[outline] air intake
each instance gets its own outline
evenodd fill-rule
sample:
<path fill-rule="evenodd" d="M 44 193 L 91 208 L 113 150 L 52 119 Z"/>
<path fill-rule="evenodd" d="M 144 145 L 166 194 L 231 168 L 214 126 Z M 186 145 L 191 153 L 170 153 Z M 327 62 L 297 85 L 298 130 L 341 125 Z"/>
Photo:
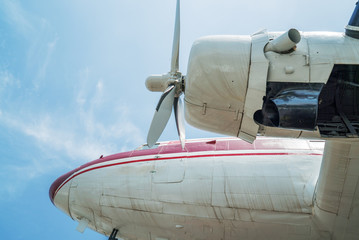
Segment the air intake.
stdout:
<path fill-rule="evenodd" d="M 350 37 L 354 38 L 359 39 L 359 5 L 357 1 L 355 9 L 348 24 L 345 29 L 347 29 L 346 30 L 345 34 Z"/>

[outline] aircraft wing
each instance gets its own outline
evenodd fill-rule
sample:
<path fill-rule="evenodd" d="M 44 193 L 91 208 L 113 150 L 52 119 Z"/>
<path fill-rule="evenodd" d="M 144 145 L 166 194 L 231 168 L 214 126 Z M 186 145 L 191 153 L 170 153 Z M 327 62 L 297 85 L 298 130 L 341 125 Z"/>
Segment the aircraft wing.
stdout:
<path fill-rule="evenodd" d="M 333 239 L 354 239 L 357 237 L 359 217 L 359 141 L 354 139 L 350 141 L 346 140 L 334 140 L 326 141 L 321 169 L 314 198 L 314 220 L 321 229 L 331 229 L 323 235 L 328 234 L 332 235 Z"/>

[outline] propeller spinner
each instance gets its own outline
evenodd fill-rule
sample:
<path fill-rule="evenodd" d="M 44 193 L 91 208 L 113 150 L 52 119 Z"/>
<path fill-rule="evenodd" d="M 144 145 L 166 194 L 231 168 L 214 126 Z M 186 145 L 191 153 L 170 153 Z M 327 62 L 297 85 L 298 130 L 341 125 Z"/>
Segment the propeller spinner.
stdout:
<path fill-rule="evenodd" d="M 180 96 L 184 91 L 184 77 L 179 70 L 179 56 L 180 34 L 180 0 L 177 0 L 174 34 L 172 51 L 171 66 L 170 72 L 166 74 L 149 76 L 146 80 L 146 87 L 151 91 L 161 91 L 163 93 L 157 105 L 147 138 L 147 143 L 150 148 L 156 143 L 163 131 L 171 115 L 172 107 L 173 106 L 178 134 L 181 142 L 182 148 L 184 148 L 185 138 L 185 133 L 182 102 L 181 102 Z"/>

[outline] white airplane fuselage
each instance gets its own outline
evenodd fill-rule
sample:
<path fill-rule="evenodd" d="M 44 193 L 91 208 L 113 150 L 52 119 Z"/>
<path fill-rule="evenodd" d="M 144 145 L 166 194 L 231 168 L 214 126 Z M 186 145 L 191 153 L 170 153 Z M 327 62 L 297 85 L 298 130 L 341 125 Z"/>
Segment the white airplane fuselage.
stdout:
<path fill-rule="evenodd" d="M 323 141 L 296 140 L 265 138 L 258 138 L 252 145 L 238 139 L 225 138 L 213 140 L 188 140 L 183 151 L 179 142 L 161 143 L 156 149 L 136 150 L 104 157 L 86 164 L 58 178 L 50 188 L 50 197 L 54 204 L 75 220 L 104 235 L 110 235 L 113 228 L 120 229 L 117 236 L 126 239 L 320 239 L 326 230 L 316 224 L 313 199 L 320 170 L 324 145 Z"/>

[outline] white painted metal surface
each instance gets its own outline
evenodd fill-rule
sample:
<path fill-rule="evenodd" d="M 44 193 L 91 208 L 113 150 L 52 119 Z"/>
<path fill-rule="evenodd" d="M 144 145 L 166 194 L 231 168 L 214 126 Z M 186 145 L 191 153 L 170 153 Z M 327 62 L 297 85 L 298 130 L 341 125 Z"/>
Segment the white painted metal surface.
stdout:
<path fill-rule="evenodd" d="M 218 132 L 233 136 L 237 136 L 239 130 L 243 112 L 248 81 L 248 71 L 250 62 L 251 40 L 250 36 L 213 36 L 200 39 L 193 44 L 189 61 L 186 79 L 185 106 L 185 116 L 187 122 L 196 127 L 211 131 Z"/>
<path fill-rule="evenodd" d="M 128 239 L 154 239 L 158 237 L 169 239 L 265 239 L 317 239 L 320 232 L 313 223 L 313 197 L 321 162 L 323 143 L 300 140 L 272 139 L 258 139 L 251 145 L 239 139 L 218 139 L 214 141 L 188 141 L 186 151 L 182 151 L 180 143 L 164 143 L 157 149 L 158 153 L 154 154 L 153 150 L 135 151 L 125 157 L 107 157 L 88 164 L 72 172 L 58 184 L 54 198 L 54 204 L 78 221 L 89 221 L 89 228 L 109 236 L 113 228 L 119 229 L 119 236 Z"/>
<path fill-rule="evenodd" d="M 266 94 L 266 86 L 268 70 L 269 62 L 266 58 L 264 54 L 263 50 L 268 43 L 268 35 L 266 31 L 261 31 L 251 36 L 252 41 L 251 52 L 251 58 L 249 71 L 248 86 L 246 93 L 244 110 L 243 113 L 243 118 L 241 119 L 240 128 L 237 136 L 249 142 L 253 142 L 256 138 L 259 127 L 259 125 L 253 121 L 253 115 L 257 110 L 262 108 L 263 100 Z"/>
<path fill-rule="evenodd" d="M 315 206 L 313 210 L 314 216 L 313 220 L 318 227 L 322 229 L 326 227 L 330 228 L 332 232 L 329 234 L 328 239 L 358 239 L 359 235 L 359 147 L 359 140 L 341 140 L 331 140 L 326 143 L 320 174 L 318 181 L 315 197 Z M 323 233 L 324 236 L 329 233 Z"/>
<path fill-rule="evenodd" d="M 247 94 L 252 91 L 250 86 L 260 84 L 263 77 L 266 82 L 326 83 L 333 68 L 334 64 L 357 64 L 359 57 L 359 41 L 342 33 L 324 32 L 301 32 L 301 40 L 297 45 L 295 51 L 287 54 L 281 54 L 271 51 L 264 53 L 263 47 L 250 48 L 255 43 L 250 36 L 211 36 L 201 38 L 194 43 L 191 52 L 186 79 L 185 106 L 185 115 L 187 122 L 194 126 L 202 129 L 232 136 L 239 136 L 248 141 L 252 141 L 255 137 L 257 132 L 264 133 L 253 121 L 253 111 L 246 113 L 245 108 L 257 110 L 261 108 L 257 102 L 262 102 L 263 92 L 262 87 L 253 94 Z M 268 66 L 263 65 L 253 69 L 259 61 L 252 57 L 259 54 L 269 62 Z M 275 39 L 284 33 L 268 33 L 264 31 L 260 34 L 266 34 L 268 39 Z M 293 131 L 292 135 L 301 135 L 301 131 Z M 314 137 L 318 135 L 314 131 L 310 136 Z"/>
<path fill-rule="evenodd" d="M 293 28 L 268 42 L 264 49 L 264 52 L 272 51 L 278 53 L 284 53 L 294 49 L 301 39 L 301 36 L 298 30 Z"/>

